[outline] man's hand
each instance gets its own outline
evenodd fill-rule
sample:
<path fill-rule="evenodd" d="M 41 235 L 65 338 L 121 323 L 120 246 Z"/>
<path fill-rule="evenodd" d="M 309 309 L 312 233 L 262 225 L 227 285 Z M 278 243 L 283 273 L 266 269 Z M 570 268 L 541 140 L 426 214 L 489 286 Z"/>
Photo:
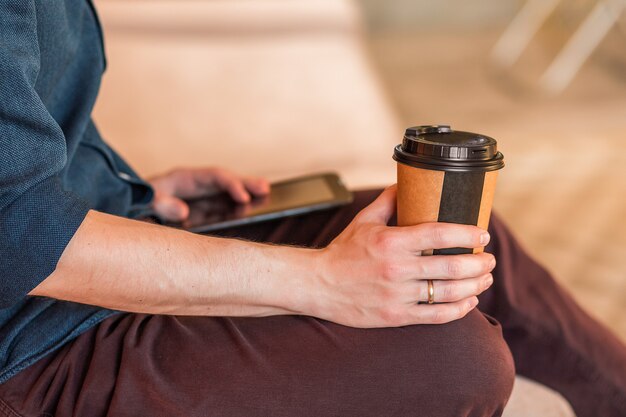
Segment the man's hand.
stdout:
<path fill-rule="evenodd" d="M 488 232 L 473 226 L 439 223 L 433 223 L 403 227 L 387 227 L 387 222 L 395 211 L 396 187 L 392 186 L 384 191 L 378 199 L 359 213 L 348 227 L 326 248 L 320 251 L 317 276 L 311 291 L 312 315 L 354 327 L 390 327 L 414 324 L 432 324 L 449 322 L 463 317 L 478 304 L 477 295 L 489 288 L 493 280 L 490 273 L 495 266 L 495 258 L 488 253 L 459 255 L 420 256 L 422 250 L 458 247 L 473 248 L 485 246 L 489 239 Z M 434 279 L 434 293 L 436 304 L 417 304 L 428 300 L 427 279 Z"/>
<path fill-rule="evenodd" d="M 166 221 L 183 221 L 189 216 L 189 206 L 182 200 L 193 198 L 213 195 L 222 192 L 227 192 L 236 202 L 244 204 L 249 202 L 252 196 L 260 197 L 269 194 L 270 184 L 266 179 L 255 177 L 244 177 L 222 168 L 205 168 L 201 169 L 177 169 L 149 180 L 155 191 L 153 206 L 157 215 Z"/>

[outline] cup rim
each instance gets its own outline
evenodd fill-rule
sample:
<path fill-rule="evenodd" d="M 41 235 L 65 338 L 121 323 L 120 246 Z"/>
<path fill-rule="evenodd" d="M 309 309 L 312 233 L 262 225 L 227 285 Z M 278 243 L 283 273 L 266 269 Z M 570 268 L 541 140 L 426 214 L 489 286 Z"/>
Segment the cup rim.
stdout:
<path fill-rule="evenodd" d="M 464 160 L 442 159 L 435 160 L 431 158 L 427 158 L 417 155 L 408 153 L 403 151 L 399 143 L 394 150 L 393 159 L 398 162 L 411 167 L 450 172 L 486 172 L 500 170 L 505 166 L 503 154 L 498 151 L 494 157 L 488 160 Z"/>

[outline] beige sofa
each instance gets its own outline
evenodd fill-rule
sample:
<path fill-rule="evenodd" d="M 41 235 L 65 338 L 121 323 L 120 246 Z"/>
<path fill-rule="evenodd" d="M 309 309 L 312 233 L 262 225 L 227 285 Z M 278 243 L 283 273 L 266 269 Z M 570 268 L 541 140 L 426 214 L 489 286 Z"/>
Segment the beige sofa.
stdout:
<path fill-rule="evenodd" d="M 351 185 L 383 184 L 393 180 L 394 170 L 390 155 L 400 129 L 362 49 L 359 36 L 360 22 L 351 3 L 333 0 L 288 2 L 277 0 L 249 1 L 153 1 L 131 2 L 109 0 L 98 3 L 107 32 L 109 66 L 96 114 L 104 133 L 145 175 L 179 165 L 225 164 L 274 178 L 323 169 L 339 169 Z"/>
<path fill-rule="evenodd" d="M 105 27 L 108 58 L 108 69 L 96 110 L 96 120 L 105 137 L 145 176 L 183 165 L 222 165 L 275 178 L 329 169 L 339 171 L 349 185 L 355 187 L 389 184 L 395 180 L 395 167 L 391 159 L 392 148 L 402 135 L 402 128 L 370 64 L 362 42 L 362 26 L 358 8 L 351 1 L 327 0 L 212 0 L 208 1 L 164 0 L 152 1 L 100 0 L 97 4 Z M 514 392 L 504 415 L 508 417 L 542 416 L 547 417 L 569 417 L 574 415 L 564 398 L 547 388 L 522 378 L 517 378 Z"/>

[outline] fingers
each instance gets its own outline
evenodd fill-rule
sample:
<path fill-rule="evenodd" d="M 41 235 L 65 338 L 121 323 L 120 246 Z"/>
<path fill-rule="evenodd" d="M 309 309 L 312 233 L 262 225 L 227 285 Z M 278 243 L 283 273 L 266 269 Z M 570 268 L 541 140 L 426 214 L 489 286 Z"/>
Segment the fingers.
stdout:
<path fill-rule="evenodd" d="M 373 326 L 367 325 L 361 327 L 396 327 L 419 324 L 442 324 L 463 318 L 478 305 L 478 297 L 472 296 L 454 302 L 439 304 L 418 304 L 414 303 L 400 309 L 396 308 L 387 308 L 380 312 L 381 321 Z"/>
<path fill-rule="evenodd" d="M 407 274 L 413 273 L 413 276 L 407 278 L 420 279 L 462 279 L 475 277 L 484 275 L 492 271 L 495 267 L 495 257 L 489 253 L 482 253 L 478 254 L 446 255 L 439 255 L 419 257 L 405 261 L 407 265 Z M 413 269 L 409 266 L 413 263 Z"/>
<path fill-rule="evenodd" d="M 417 324 L 442 324 L 457 320 L 467 315 L 473 309 L 477 306 L 478 302 L 477 297 L 473 296 L 468 298 L 454 302 L 442 304 L 426 304 L 414 305 L 410 307 L 408 321 Z"/>
<path fill-rule="evenodd" d="M 158 216 L 167 221 L 178 222 L 185 220 L 189 215 L 189 207 L 184 201 L 165 193 L 157 192 L 153 201 L 153 208 Z"/>
<path fill-rule="evenodd" d="M 204 172 L 209 174 L 207 179 L 205 175 L 198 177 L 198 183 L 205 186 L 215 187 L 219 190 L 227 192 L 233 200 L 239 203 L 247 203 L 250 201 L 251 197 L 246 188 L 242 179 L 237 175 L 230 171 L 223 169 L 211 169 Z"/>
<path fill-rule="evenodd" d="M 495 257 L 489 253 L 450 255 L 418 256 L 412 253 L 404 252 L 388 243 L 383 243 L 376 251 L 383 257 L 380 261 L 378 271 L 382 278 L 395 282 L 404 282 L 419 279 L 438 279 L 443 280 L 472 278 L 490 273 L 495 267 L 496 263 Z"/>
<path fill-rule="evenodd" d="M 270 183 L 265 178 L 255 177 L 244 177 L 243 181 L 245 188 L 255 196 L 259 197 L 267 195 L 270 191 Z"/>
<path fill-rule="evenodd" d="M 397 236 L 396 244 L 412 251 L 420 251 L 433 249 L 454 248 L 476 248 L 485 246 L 491 240 L 488 232 L 475 226 L 458 224 L 444 223 L 425 223 L 418 225 L 392 228 Z"/>
<path fill-rule="evenodd" d="M 174 183 L 173 194 L 181 198 L 191 198 L 211 195 L 221 191 L 226 192 L 238 203 L 248 203 L 251 199 L 251 194 L 255 196 L 263 196 L 268 194 L 270 189 L 270 184 L 266 179 L 257 177 L 243 177 L 229 170 L 221 168 L 205 168 L 203 169 L 189 169 L 175 170 L 169 175 Z"/>
<path fill-rule="evenodd" d="M 472 296 L 477 296 L 489 288 L 493 282 L 493 278 L 491 274 L 487 274 L 477 277 L 459 280 L 433 280 L 433 286 L 434 294 L 433 298 L 435 303 L 447 303 L 459 301 Z M 415 291 L 409 302 L 428 302 L 428 285 L 426 280 L 419 280 L 414 283 L 413 287 Z"/>
<path fill-rule="evenodd" d="M 265 178 L 251 177 L 242 178 L 235 174 L 226 171 L 221 177 L 216 177 L 219 186 L 223 187 L 237 203 L 247 203 L 251 201 L 252 196 L 259 197 L 267 195 L 270 190 L 270 184 Z"/>
<path fill-rule="evenodd" d="M 396 193 L 397 187 L 395 184 L 388 187 L 379 195 L 375 201 L 361 211 L 357 216 L 360 221 L 377 223 L 382 224 L 386 224 L 396 211 Z"/>

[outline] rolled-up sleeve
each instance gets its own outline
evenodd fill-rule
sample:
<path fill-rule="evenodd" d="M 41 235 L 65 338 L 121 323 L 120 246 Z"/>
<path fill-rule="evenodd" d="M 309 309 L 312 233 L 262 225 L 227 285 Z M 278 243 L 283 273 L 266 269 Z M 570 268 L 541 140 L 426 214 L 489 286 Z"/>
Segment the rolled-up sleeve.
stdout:
<path fill-rule="evenodd" d="M 60 257 L 90 208 L 88 203 L 77 195 L 64 190 L 61 174 L 67 160 L 66 140 L 63 131 L 50 114 L 35 89 L 40 67 L 35 2 L 11 0 L 3 0 L 0 5 L 0 308 L 10 306 L 24 297 L 44 279 L 53 272 Z"/>

